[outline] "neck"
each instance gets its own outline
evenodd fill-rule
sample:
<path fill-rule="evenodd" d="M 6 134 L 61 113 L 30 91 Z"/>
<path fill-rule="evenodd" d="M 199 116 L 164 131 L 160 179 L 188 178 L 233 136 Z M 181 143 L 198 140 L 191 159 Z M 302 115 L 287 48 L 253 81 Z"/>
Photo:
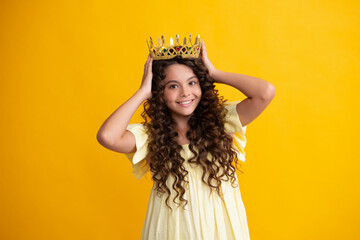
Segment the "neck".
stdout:
<path fill-rule="evenodd" d="M 188 120 L 191 117 L 173 117 L 174 122 L 175 120 L 176 125 L 175 129 L 178 134 L 177 139 L 178 144 L 181 145 L 186 142 L 187 144 L 188 140 L 186 134 L 189 129 Z"/>
<path fill-rule="evenodd" d="M 182 119 L 177 118 L 175 119 L 174 120 L 176 124 L 176 130 L 179 134 L 183 135 L 187 134 L 185 133 L 189 130 L 188 119 L 190 118 L 180 118 Z"/>
<path fill-rule="evenodd" d="M 176 130 L 177 132 L 183 134 L 181 135 L 185 135 L 189 129 L 189 127 L 186 123 L 186 125 L 178 125 L 176 126 Z"/>
<path fill-rule="evenodd" d="M 187 121 L 186 123 L 180 123 L 182 124 L 177 123 L 176 127 L 176 131 L 178 135 L 177 138 L 176 142 L 177 141 L 179 145 L 183 145 L 183 144 L 188 142 L 187 133 L 187 132 L 189 128 L 188 123 L 187 125 Z"/>

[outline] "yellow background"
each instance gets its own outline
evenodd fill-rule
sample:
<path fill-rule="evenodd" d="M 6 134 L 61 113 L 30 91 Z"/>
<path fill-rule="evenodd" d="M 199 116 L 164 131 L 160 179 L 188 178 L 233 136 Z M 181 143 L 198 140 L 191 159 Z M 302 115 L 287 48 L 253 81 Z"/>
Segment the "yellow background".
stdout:
<path fill-rule="evenodd" d="M 276 86 L 276 96 L 266 110 L 254 121 L 247 126 L 246 162 L 243 170 L 245 174 L 238 174 L 244 203 L 246 208 L 251 239 L 257 240 L 320 239 L 360 239 L 359 141 L 360 7 L 358 1 L 331 0 L 225 1 L 12 1 L 0 1 L 1 150 L 0 175 L 0 240 L 46 240 L 139 239 L 146 212 L 148 199 L 152 184 L 148 174 L 138 182 L 132 174 L 131 164 L 124 155 L 106 149 L 97 142 L 96 135 L 103 121 L 139 88 L 148 51 L 146 41 L 150 35 L 156 41 L 163 33 L 167 41 L 178 33 L 182 39 L 192 33 L 195 37 L 198 33 L 206 44 L 210 59 L 218 69 L 260 77 Z M 219 92 L 230 101 L 245 99 L 243 94 L 228 86 L 218 85 Z M 130 122 L 141 122 L 140 108 Z"/>

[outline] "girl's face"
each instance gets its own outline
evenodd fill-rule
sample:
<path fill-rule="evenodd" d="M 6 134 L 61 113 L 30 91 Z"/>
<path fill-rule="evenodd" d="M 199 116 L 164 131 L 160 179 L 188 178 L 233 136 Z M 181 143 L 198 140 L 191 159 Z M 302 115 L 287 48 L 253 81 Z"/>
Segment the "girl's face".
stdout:
<path fill-rule="evenodd" d="M 194 111 L 199 103 L 201 98 L 201 89 L 199 80 L 193 72 L 192 69 L 185 65 L 181 64 L 173 64 L 166 68 L 165 71 L 166 78 L 164 80 L 164 96 L 165 102 L 167 106 L 171 112 L 173 118 L 186 117 L 190 116 Z"/>

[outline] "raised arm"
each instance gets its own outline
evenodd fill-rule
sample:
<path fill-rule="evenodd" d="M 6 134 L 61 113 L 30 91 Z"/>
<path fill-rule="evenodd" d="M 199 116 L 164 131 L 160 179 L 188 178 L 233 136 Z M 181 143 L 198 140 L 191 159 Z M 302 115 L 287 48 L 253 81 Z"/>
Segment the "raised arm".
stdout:
<path fill-rule="evenodd" d="M 236 88 L 237 89 L 247 96 L 247 98 L 237 104 L 237 112 L 242 126 L 245 126 L 251 122 L 259 116 L 270 103 L 275 96 L 276 90 L 274 86 L 270 83 L 262 79 L 242 74 L 226 72 L 216 69 L 212 64 L 209 59 L 206 50 L 205 45 L 202 41 L 201 57 L 204 64 L 209 70 L 209 75 L 218 83 L 226 84 Z"/>
<path fill-rule="evenodd" d="M 126 153 L 135 152 L 136 148 L 135 140 L 135 136 L 131 132 L 126 130 L 131 118 L 142 103 L 147 99 L 151 97 L 151 92 L 152 70 L 152 62 L 153 60 L 149 53 L 148 59 L 145 64 L 144 70 L 144 74 L 140 88 L 136 91 L 132 97 L 131 97 L 117 109 L 107 118 L 100 128 L 97 134 L 97 139 L 100 144 L 105 147 L 109 149 L 117 152 Z"/>

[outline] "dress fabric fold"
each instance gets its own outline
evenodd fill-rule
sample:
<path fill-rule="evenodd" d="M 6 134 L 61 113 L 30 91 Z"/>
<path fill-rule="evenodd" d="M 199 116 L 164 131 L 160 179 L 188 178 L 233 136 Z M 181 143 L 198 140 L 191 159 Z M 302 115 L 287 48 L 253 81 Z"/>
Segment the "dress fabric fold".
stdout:
<path fill-rule="evenodd" d="M 214 189 L 210 195 L 210 189 L 208 185 L 202 182 L 202 168 L 186 161 L 194 155 L 189 149 L 189 144 L 182 145 L 181 156 L 185 159 L 184 166 L 189 173 L 186 177 L 189 183 L 185 188 L 184 198 L 188 200 L 188 205 L 182 204 L 180 207 L 172 201 L 176 193 L 171 187 L 174 179 L 171 175 L 167 180 L 167 185 L 170 189 L 171 193 L 168 203 L 174 211 L 169 209 L 165 202 L 167 194 L 157 196 L 154 184 L 149 197 L 146 215 L 142 229 L 141 240 L 148 240 L 246 240 L 250 239 L 245 208 L 242 199 L 237 174 L 235 174 L 236 181 L 235 182 L 236 187 L 232 186 L 230 181 L 223 181 L 220 188 L 225 200 L 223 202 L 218 194 Z M 133 168 L 133 174 L 137 179 L 141 179 L 150 169 L 149 165 L 145 159 L 148 153 L 148 138 L 143 124 L 129 124 L 126 128 L 134 134 L 136 141 L 136 152 L 125 154 L 132 164 Z M 233 145 L 237 151 L 237 158 L 245 163 L 245 153 L 244 149 L 247 141 L 245 136 L 246 128 L 242 126 L 236 110 L 236 105 L 241 101 L 237 101 L 224 104 L 228 111 L 226 116 L 224 126 L 226 132 L 233 133 Z M 178 197 L 175 201 L 179 202 Z"/>

